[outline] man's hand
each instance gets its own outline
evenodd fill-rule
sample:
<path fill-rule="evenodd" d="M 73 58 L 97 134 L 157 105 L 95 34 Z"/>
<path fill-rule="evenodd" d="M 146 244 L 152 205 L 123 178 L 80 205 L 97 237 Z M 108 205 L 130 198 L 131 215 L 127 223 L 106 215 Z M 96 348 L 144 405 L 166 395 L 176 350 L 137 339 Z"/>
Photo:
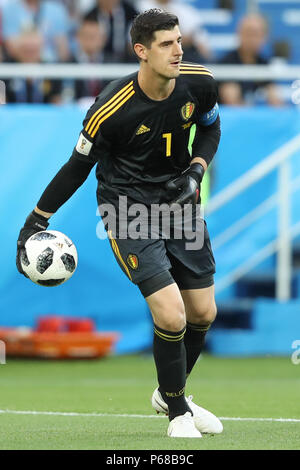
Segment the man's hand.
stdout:
<path fill-rule="evenodd" d="M 49 225 L 47 218 L 42 216 L 43 215 L 38 214 L 34 211 L 31 212 L 27 218 L 24 225 L 19 234 L 17 245 L 16 265 L 19 272 L 27 277 L 22 268 L 21 263 L 21 258 L 25 253 L 25 244 L 28 239 L 34 234 L 40 231 L 46 230 Z"/>
<path fill-rule="evenodd" d="M 179 192 L 178 196 L 169 203 L 171 205 L 175 203 L 182 206 L 185 204 L 195 204 L 198 202 L 200 194 L 200 187 L 203 176 L 205 171 L 203 166 L 199 163 L 193 163 L 181 176 L 167 182 L 165 187 L 169 190 L 176 190 Z"/>

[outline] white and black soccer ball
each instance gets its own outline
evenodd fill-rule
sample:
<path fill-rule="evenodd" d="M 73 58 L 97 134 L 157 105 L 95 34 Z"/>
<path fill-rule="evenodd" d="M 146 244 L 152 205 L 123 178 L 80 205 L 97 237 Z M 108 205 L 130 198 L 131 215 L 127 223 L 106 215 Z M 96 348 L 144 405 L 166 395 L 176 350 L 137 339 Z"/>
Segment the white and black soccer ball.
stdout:
<path fill-rule="evenodd" d="M 35 283 L 44 286 L 50 287 L 59 285 L 67 281 L 74 273 L 77 267 L 78 257 L 76 248 L 72 241 L 64 234 L 58 231 L 52 230 L 46 230 L 34 234 L 25 242 L 25 250 L 22 250 L 22 254 L 20 260 L 22 268 L 28 277 Z"/>

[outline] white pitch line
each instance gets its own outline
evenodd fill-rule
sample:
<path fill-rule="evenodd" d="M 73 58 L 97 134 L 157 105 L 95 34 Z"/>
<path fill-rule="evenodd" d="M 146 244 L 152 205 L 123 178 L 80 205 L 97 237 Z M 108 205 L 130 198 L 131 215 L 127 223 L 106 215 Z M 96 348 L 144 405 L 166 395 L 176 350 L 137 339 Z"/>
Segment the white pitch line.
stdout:
<path fill-rule="evenodd" d="M 220 420 L 225 421 L 262 421 L 267 422 L 265 421 L 274 422 L 299 422 L 300 424 L 300 419 L 288 418 L 251 418 L 233 417 L 219 417 Z"/>
<path fill-rule="evenodd" d="M 10 414 L 33 415 L 43 415 L 66 416 L 89 417 L 113 417 L 136 418 L 161 418 L 165 415 L 160 416 L 156 415 L 148 415 L 126 414 L 121 414 L 99 413 L 90 413 L 68 412 L 62 412 L 40 411 L 29 411 L 7 410 L 0 410 L 0 414 L 3 413 Z"/>
<path fill-rule="evenodd" d="M 31 415 L 37 415 L 60 416 L 66 416 L 89 417 L 112 417 L 135 418 L 151 418 L 149 419 L 158 418 L 164 418 L 164 415 L 150 415 L 128 414 L 121 414 L 99 413 L 90 413 L 68 412 L 39 411 L 24 411 L 4 409 L 5 410 L 0 410 L 0 413 L 5 414 Z M 251 421 L 274 422 L 296 422 L 300 423 L 300 419 L 288 418 L 264 418 L 224 417 L 220 417 L 220 420 L 225 421 Z"/>

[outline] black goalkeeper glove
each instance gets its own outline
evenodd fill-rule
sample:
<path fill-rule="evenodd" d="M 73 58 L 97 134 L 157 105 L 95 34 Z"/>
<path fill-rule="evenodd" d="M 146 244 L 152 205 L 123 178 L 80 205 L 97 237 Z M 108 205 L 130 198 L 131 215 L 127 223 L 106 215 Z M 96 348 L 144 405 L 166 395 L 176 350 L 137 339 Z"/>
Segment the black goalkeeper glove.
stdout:
<path fill-rule="evenodd" d="M 46 230 L 49 225 L 48 219 L 39 214 L 34 211 L 32 211 L 27 218 L 23 227 L 20 231 L 17 243 L 16 265 L 19 272 L 27 277 L 22 268 L 20 259 L 25 255 L 25 244 L 28 239 L 34 234 L 40 231 Z"/>
<path fill-rule="evenodd" d="M 198 202 L 200 194 L 200 187 L 203 176 L 205 171 L 203 166 L 199 163 L 193 163 L 188 169 L 183 172 L 181 176 L 167 182 L 165 187 L 169 190 L 175 190 L 179 191 L 178 196 L 169 203 L 171 205 L 175 203 L 182 206 L 185 204 L 195 204 Z"/>

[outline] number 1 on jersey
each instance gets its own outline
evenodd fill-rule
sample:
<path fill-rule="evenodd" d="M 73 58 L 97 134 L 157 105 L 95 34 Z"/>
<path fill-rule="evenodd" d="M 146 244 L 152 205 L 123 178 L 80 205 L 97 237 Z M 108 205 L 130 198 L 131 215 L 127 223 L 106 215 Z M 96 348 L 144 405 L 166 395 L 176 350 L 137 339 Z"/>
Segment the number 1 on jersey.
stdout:
<path fill-rule="evenodd" d="M 166 133 L 161 136 L 166 139 L 166 157 L 170 157 L 171 155 L 171 144 L 172 134 L 170 133 Z"/>

